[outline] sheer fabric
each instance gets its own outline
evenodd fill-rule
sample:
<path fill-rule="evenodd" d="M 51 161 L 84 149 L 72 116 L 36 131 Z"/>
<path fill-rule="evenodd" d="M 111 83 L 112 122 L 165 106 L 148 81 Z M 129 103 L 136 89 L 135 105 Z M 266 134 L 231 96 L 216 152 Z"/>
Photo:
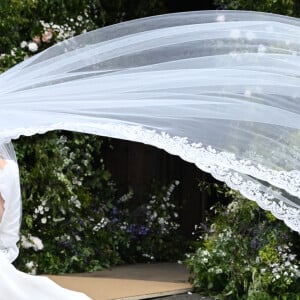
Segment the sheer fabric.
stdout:
<path fill-rule="evenodd" d="M 0 144 L 0 191 L 1 197 L 0 201 L 4 200 L 4 211 L 0 223 L 0 283 L 1 299 L 28 300 L 51 300 L 55 299 L 64 300 L 91 300 L 89 297 L 82 293 L 65 289 L 55 283 L 46 277 L 34 276 L 18 271 L 11 263 L 17 258 L 19 251 L 17 244 L 19 238 L 19 234 L 21 215 L 21 200 L 19 174 L 18 166 L 15 158 L 15 154 L 11 143 Z"/>
<path fill-rule="evenodd" d="M 3 113 L 0 122 L 0 137 L 3 142 L 22 135 L 30 135 L 56 129 L 65 129 L 136 141 L 155 146 L 195 164 L 202 169 L 258 203 L 263 209 L 267 209 L 293 229 L 300 232 L 300 104 L 300 55 L 300 23 L 298 19 L 263 13 L 228 11 L 205 11 L 163 15 L 122 23 L 90 32 L 58 44 L 18 65 L 0 76 L 0 102 Z"/>
<path fill-rule="evenodd" d="M 0 223 L 0 255 L 4 256 L 9 262 L 14 261 L 18 255 L 19 251 L 17 244 L 19 237 L 19 232 L 21 220 L 21 196 L 20 189 L 19 172 L 13 147 L 11 143 L 0 144 L 0 190 L 1 200 L 4 208 Z"/>
<path fill-rule="evenodd" d="M 69 290 L 61 287 L 48 278 L 46 277 L 30 275 L 19 271 L 10 263 L 4 255 L 0 251 L 0 277 L 1 299 L 26 300 L 55 300 L 53 299 L 62 300 L 90 300 L 92 299 L 82 293 Z"/>

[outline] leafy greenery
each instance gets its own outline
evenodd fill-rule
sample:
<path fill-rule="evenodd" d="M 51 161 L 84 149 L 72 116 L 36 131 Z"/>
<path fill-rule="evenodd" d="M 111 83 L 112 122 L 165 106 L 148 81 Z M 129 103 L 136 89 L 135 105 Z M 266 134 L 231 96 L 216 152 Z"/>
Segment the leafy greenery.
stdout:
<path fill-rule="evenodd" d="M 44 135 L 22 138 L 16 143 L 16 150 L 19 158 L 22 187 L 23 209 L 23 222 L 21 230 L 20 255 L 16 263 L 17 267 L 22 270 L 34 273 L 58 273 L 91 271 L 126 262 L 136 262 L 171 261 L 181 259 L 187 244 L 181 232 L 178 220 L 178 210 L 172 199 L 172 193 L 178 183 L 173 183 L 168 187 L 155 187 L 152 194 L 139 206 L 135 204 L 133 191 L 119 198 L 116 197 L 116 187 L 102 159 L 102 151 L 105 146 L 104 139 L 95 136 L 64 132 L 51 132 Z"/>
<path fill-rule="evenodd" d="M 297 0 L 263 0 L 265 1 L 257 0 L 215 0 L 215 4 L 224 9 L 242 10 L 259 11 L 275 13 L 285 15 L 291 16 L 298 17 L 300 16 L 300 2 Z"/>
<path fill-rule="evenodd" d="M 18 262 L 19 268 L 24 269 L 24 264 L 33 260 L 39 272 L 57 273 L 98 268 L 103 265 L 113 262 L 115 258 L 110 256 L 110 250 L 94 245 L 95 239 L 89 238 L 89 233 L 96 220 L 101 219 L 104 214 L 100 207 L 95 208 L 101 199 L 111 199 L 114 192 L 109 183 L 110 175 L 101 160 L 101 154 L 102 140 L 94 136 L 87 136 L 76 134 L 60 135 L 56 132 L 52 132 L 45 135 L 23 138 L 18 141 L 16 147 L 19 160 L 22 188 L 23 208 L 23 218 L 22 231 L 25 241 L 31 236 L 35 236 L 41 239 L 44 245 L 43 251 L 34 252 L 30 247 L 21 247 L 21 254 Z"/>
<path fill-rule="evenodd" d="M 60 41 L 74 36 L 84 32 L 104 26 L 135 18 L 162 13 L 164 6 L 162 0 L 147 1 L 143 0 L 130 1 L 116 0 L 46 0 L 3 0 L 0 4 L 0 72 L 4 71 L 32 55 L 43 50 Z"/>
<path fill-rule="evenodd" d="M 210 225 L 195 226 L 197 239 L 195 252 L 188 255 L 187 264 L 191 272 L 191 281 L 196 291 L 205 295 L 213 296 L 217 299 L 245 299 L 249 300 L 270 299 L 299 299 L 300 289 L 300 257 L 296 255 L 299 253 L 300 239 L 299 234 L 293 232 L 282 222 L 274 218 L 270 213 L 259 208 L 256 203 L 244 198 L 238 193 L 223 188 L 223 193 L 230 202 L 227 206 L 219 204 L 212 207 L 213 216 L 209 216 Z M 220 190 L 220 185 L 216 185 L 216 189 Z"/>

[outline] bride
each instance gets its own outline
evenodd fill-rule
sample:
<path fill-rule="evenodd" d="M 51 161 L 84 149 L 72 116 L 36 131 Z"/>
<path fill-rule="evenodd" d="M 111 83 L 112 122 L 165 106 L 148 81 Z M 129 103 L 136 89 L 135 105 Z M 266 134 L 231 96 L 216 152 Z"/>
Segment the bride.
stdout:
<path fill-rule="evenodd" d="M 61 287 L 46 277 L 30 275 L 19 271 L 11 264 L 18 256 L 18 250 L 17 243 L 19 239 L 19 233 L 21 218 L 21 199 L 19 179 L 19 173 L 12 144 L 0 144 L 0 288 L 1 294 L 0 299 L 5 300 L 9 299 L 16 300 L 51 300 L 55 299 L 60 300 L 90 300 L 90 298 L 81 293 L 65 289 Z"/>

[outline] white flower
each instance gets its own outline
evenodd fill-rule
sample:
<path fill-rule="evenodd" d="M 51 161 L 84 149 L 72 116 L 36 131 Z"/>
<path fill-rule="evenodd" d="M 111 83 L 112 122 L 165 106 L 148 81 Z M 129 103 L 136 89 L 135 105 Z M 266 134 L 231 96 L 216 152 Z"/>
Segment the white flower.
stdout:
<path fill-rule="evenodd" d="M 157 218 L 157 213 L 154 211 L 150 218 L 152 219 L 150 220 L 153 220 Z"/>
<path fill-rule="evenodd" d="M 37 237 L 29 235 L 28 237 L 22 236 L 21 237 L 21 246 L 26 249 L 31 248 L 33 248 L 35 251 L 42 250 L 44 246 L 43 245 L 42 241 Z"/>
<path fill-rule="evenodd" d="M 230 212 L 235 212 L 237 211 L 239 207 L 239 203 L 236 201 L 232 201 L 227 207 L 227 211 Z M 251 91 L 247 92 L 246 90 L 245 92 L 245 96 L 251 96 Z"/>
<path fill-rule="evenodd" d="M 33 245 L 33 249 L 36 251 L 38 250 L 42 250 L 44 246 L 43 245 L 42 241 L 37 237 L 33 236 L 31 236 L 31 240 Z"/>
<path fill-rule="evenodd" d="M 42 225 L 43 224 L 46 224 L 47 222 L 47 220 L 44 216 L 41 220 Z"/>
<path fill-rule="evenodd" d="M 74 207 L 81 208 L 81 203 L 79 199 L 75 196 L 71 196 L 71 199 L 68 201 L 76 206 Z"/>
<path fill-rule="evenodd" d="M 28 269 L 32 269 L 34 266 L 34 262 L 32 261 L 30 261 L 25 264 L 25 265 Z"/>
<path fill-rule="evenodd" d="M 298 277 L 300 277 L 300 272 L 297 270 L 295 270 L 295 275 Z"/>
<path fill-rule="evenodd" d="M 166 223 L 164 218 L 160 218 L 162 217 L 158 218 L 158 222 L 160 225 L 164 225 Z"/>
<path fill-rule="evenodd" d="M 40 214 L 43 215 L 44 213 L 44 207 L 41 205 L 39 205 L 36 209 L 35 207 L 35 212 L 36 214 Z"/>
<path fill-rule="evenodd" d="M 286 266 L 290 266 L 292 264 L 288 261 L 287 261 L 283 264 Z"/>
<path fill-rule="evenodd" d="M 22 49 L 26 47 L 28 45 L 26 41 L 22 41 L 20 44 L 20 46 Z"/>
<path fill-rule="evenodd" d="M 35 275 L 37 270 L 36 269 L 38 265 L 32 261 L 30 261 L 25 264 L 25 265 L 29 271 L 29 274 Z"/>
<path fill-rule="evenodd" d="M 292 254 L 289 255 L 289 260 L 292 261 L 296 258 L 296 255 Z"/>
<path fill-rule="evenodd" d="M 81 241 L 81 237 L 77 235 L 75 235 L 76 242 L 77 241 Z"/>
<path fill-rule="evenodd" d="M 43 27 L 46 28 L 50 28 L 50 24 L 45 22 L 42 20 L 40 22 Z"/>
<path fill-rule="evenodd" d="M 22 234 L 21 239 L 21 246 L 26 249 L 30 248 L 32 245 L 32 244 L 29 239 L 28 239 L 24 236 Z"/>
<path fill-rule="evenodd" d="M 36 52 L 38 50 L 38 46 L 37 43 L 33 42 L 29 42 L 28 45 L 28 47 L 29 51 L 34 52 Z"/>

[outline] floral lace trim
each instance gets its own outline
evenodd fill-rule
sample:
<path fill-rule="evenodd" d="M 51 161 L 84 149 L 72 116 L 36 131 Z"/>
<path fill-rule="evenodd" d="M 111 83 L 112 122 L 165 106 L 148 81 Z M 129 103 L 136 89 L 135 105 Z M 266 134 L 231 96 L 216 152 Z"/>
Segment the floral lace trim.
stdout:
<path fill-rule="evenodd" d="M 21 135 L 33 135 L 37 133 L 41 134 L 53 130 L 67 130 L 99 135 L 144 143 L 163 149 L 169 153 L 180 156 L 184 160 L 193 163 L 199 168 L 210 173 L 217 179 L 224 182 L 231 188 L 239 191 L 246 197 L 257 202 L 259 206 L 265 210 L 269 210 L 277 218 L 282 220 L 292 229 L 300 233 L 300 207 L 292 202 L 288 203 L 278 199 L 273 195 L 277 194 L 270 188 L 263 190 L 260 183 L 250 180 L 245 179 L 242 175 L 249 175 L 255 178 L 268 182 L 277 188 L 283 189 L 292 195 L 300 198 L 300 172 L 296 170 L 290 171 L 279 171 L 266 168 L 261 165 L 255 165 L 251 160 L 238 160 L 233 153 L 219 152 L 209 146 L 205 147 L 200 143 L 190 143 L 187 138 L 172 136 L 164 132 L 159 132 L 135 125 L 110 122 L 111 123 L 80 123 L 82 124 L 60 123 L 54 124 L 50 126 L 26 128 L 20 128 L 9 131 L 0 131 L 0 138 L 2 142 L 17 138 Z"/>

